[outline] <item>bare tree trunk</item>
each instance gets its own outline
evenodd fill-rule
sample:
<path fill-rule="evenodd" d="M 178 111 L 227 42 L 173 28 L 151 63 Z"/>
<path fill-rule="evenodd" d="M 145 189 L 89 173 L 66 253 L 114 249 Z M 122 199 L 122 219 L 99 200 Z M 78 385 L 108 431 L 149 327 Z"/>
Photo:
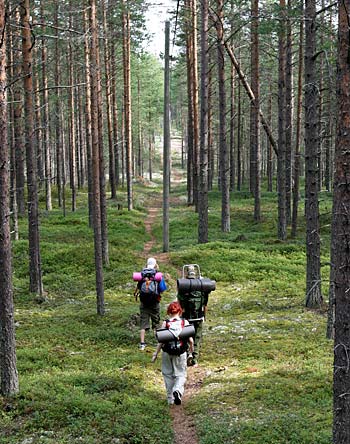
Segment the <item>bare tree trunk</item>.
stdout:
<path fill-rule="evenodd" d="M 285 167 L 286 151 L 286 86 L 285 82 L 286 78 L 285 74 L 286 68 L 286 48 L 285 43 L 286 7 L 285 0 L 280 0 L 281 18 L 279 33 L 279 64 L 278 87 L 278 148 L 277 171 L 278 195 L 278 238 L 281 240 L 285 240 L 287 236 L 286 203 L 286 169 Z"/>
<path fill-rule="evenodd" d="M 16 174 L 16 193 L 18 209 L 18 213 L 21 217 L 25 216 L 26 209 L 24 192 L 25 182 L 25 145 L 24 138 L 23 115 L 23 84 L 20 82 L 15 82 L 13 86 L 14 96 L 14 122 L 15 144 Z M 20 17 L 19 9 L 17 7 L 16 12 L 16 23 L 19 27 L 14 31 L 16 40 L 20 41 L 20 35 L 21 31 L 19 31 L 21 18 Z M 22 66 L 17 57 L 14 69 L 14 76 L 19 79 L 22 78 Z"/>
<path fill-rule="evenodd" d="M 120 147 L 118 131 L 118 113 L 116 95 L 116 75 L 115 52 L 114 44 L 115 43 L 111 42 L 111 51 L 110 49 L 111 59 L 112 78 L 111 80 L 112 86 L 111 84 L 112 92 L 112 110 L 113 132 L 114 153 L 115 159 L 115 176 L 116 188 L 118 188 L 120 181 L 120 159 L 121 155 L 120 151 L 121 151 Z"/>
<path fill-rule="evenodd" d="M 132 182 L 133 174 L 132 167 L 133 169 L 132 160 L 132 144 L 131 121 L 131 90 L 130 67 L 130 14 L 128 10 L 128 0 L 123 0 L 123 12 L 122 16 L 123 28 L 123 57 L 124 79 L 124 123 L 126 163 L 127 196 L 128 206 L 128 210 L 133 210 L 133 191 Z"/>
<path fill-rule="evenodd" d="M 238 85 L 237 110 L 237 191 L 241 191 L 242 181 L 242 124 L 242 105 L 241 88 L 241 84 L 239 81 Z M 240 62 L 240 50 L 239 48 L 238 59 Z"/>
<path fill-rule="evenodd" d="M 337 75 L 337 132 L 335 154 L 335 168 L 333 206 L 333 235 L 335 255 L 334 260 L 335 317 L 334 363 L 333 382 L 333 444 L 341 444 L 350 442 L 350 384 L 349 359 L 350 339 L 349 335 L 350 315 L 350 238 L 349 234 L 350 218 L 350 200 L 349 177 L 350 153 L 349 149 L 350 143 L 350 106 L 349 83 L 350 74 L 349 55 L 350 46 L 349 41 L 349 20 L 350 0 L 343 0 L 338 2 L 338 52 Z"/>
<path fill-rule="evenodd" d="M 268 155 L 267 164 L 267 189 L 270 193 L 273 189 L 273 157 L 272 146 L 268 137 L 266 137 L 267 151 L 267 157 Z M 268 123 L 271 127 L 272 115 L 272 82 L 270 78 L 269 81 L 269 87 L 268 108 L 267 115 Z"/>
<path fill-rule="evenodd" d="M 58 200 L 58 204 L 60 208 L 62 205 L 62 178 L 62 138 L 60 116 L 61 116 L 60 103 L 60 93 L 58 89 L 57 94 L 57 98 L 55 106 L 55 118 L 56 140 L 56 177 Z M 60 58 L 59 45 L 58 30 L 59 2 L 56 2 L 55 9 L 55 13 L 54 22 L 56 30 L 55 35 L 56 38 L 55 43 L 55 81 L 56 85 L 60 85 L 60 67 L 59 62 Z"/>
<path fill-rule="evenodd" d="M 86 83 L 85 96 L 85 117 L 86 139 L 87 168 L 88 192 L 89 220 L 89 226 L 92 227 L 93 215 L 93 211 L 92 178 L 92 136 L 91 119 L 92 115 L 91 110 L 91 89 L 90 76 L 91 78 L 90 69 L 90 46 L 88 29 L 89 27 L 89 18 L 87 8 L 84 11 L 84 25 L 85 37 L 84 41 L 85 57 L 85 67 L 86 65 L 85 74 Z"/>
<path fill-rule="evenodd" d="M 89 0 L 90 10 L 91 49 L 90 52 L 90 70 L 91 98 L 91 110 L 92 116 L 91 120 L 92 134 L 92 172 L 93 216 L 94 242 L 96 279 L 97 308 L 97 312 L 100 316 L 105 314 L 104 294 L 103 273 L 102 235 L 101 230 L 100 172 L 100 153 L 99 140 L 98 117 L 98 77 L 94 71 L 97 64 L 98 39 L 96 17 L 96 5 L 95 0 Z"/>
<path fill-rule="evenodd" d="M 191 28 L 192 36 L 192 59 L 191 63 L 192 73 L 191 77 L 192 81 L 193 105 L 193 171 L 194 193 L 194 202 L 196 210 L 198 210 L 199 179 L 200 164 L 199 157 L 199 122 L 198 79 L 198 63 L 197 32 L 197 0 L 190 0 L 192 7 L 191 14 L 192 12 L 192 24 Z"/>
<path fill-rule="evenodd" d="M 292 219 L 291 237 L 296 238 L 297 228 L 298 209 L 299 199 L 300 168 L 300 159 L 301 155 L 300 151 L 301 135 L 301 125 L 302 103 L 302 92 L 303 70 L 303 57 L 304 59 L 303 50 L 304 26 L 303 18 L 300 19 L 299 44 L 298 73 L 297 109 L 296 122 L 295 151 L 293 182 L 293 196 Z M 303 5 L 301 6 L 302 12 L 301 17 L 303 17 Z"/>
<path fill-rule="evenodd" d="M 219 24 L 217 27 L 218 41 L 217 45 L 218 57 L 219 110 L 219 120 L 220 128 L 219 132 L 220 154 L 220 168 L 221 202 L 221 228 L 223 232 L 230 232 L 230 202 L 229 179 L 229 155 L 226 138 L 226 103 L 225 80 L 225 49 L 223 43 L 223 0 L 217 0 L 217 12 L 219 19 Z"/>
<path fill-rule="evenodd" d="M 291 12 L 291 0 L 288 0 L 288 7 L 286 19 L 286 63 L 285 82 L 286 86 L 285 97 L 286 101 L 285 106 L 285 139 L 286 155 L 285 162 L 286 174 L 285 172 L 286 180 L 285 188 L 286 206 L 285 204 L 286 212 L 286 223 L 291 224 L 291 202 L 292 180 L 292 139 L 293 107 L 293 74 L 292 69 L 293 65 L 292 50 L 292 31 L 291 20 L 289 16 Z"/>
<path fill-rule="evenodd" d="M 71 40 L 69 38 L 68 45 L 68 54 L 69 76 L 69 82 L 70 86 L 69 91 L 69 98 L 68 102 L 69 108 L 70 130 L 70 186 L 72 194 L 71 201 L 71 207 L 72 211 L 76 211 L 76 149 L 75 114 L 75 100 L 74 73 L 73 71 L 74 65 L 73 48 Z M 72 30 L 73 26 L 72 0 L 70 0 L 69 8 L 71 12 L 70 16 L 69 25 Z"/>
<path fill-rule="evenodd" d="M 44 179 L 44 173 L 43 150 L 43 143 L 41 115 L 41 108 L 39 88 L 39 72 L 33 72 L 34 104 L 34 126 L 35 130 L 34 145 L 36 149 L 37 169 L 38 188 L 42 190 Z"/>
<path fill-rule="evenodd" d="M 170 132 L 170 55 L 169 51 L 170 45 L 170 21 L 165 21 L 165 40 L 164 63 L 164 122 L 163 126 L 164 130 L 163 145 L 163 252 L 169 252 L 169 220 L 170 176 L 170 148 L 171 143 Z"/>
<path fill-rule="evenodd" d="M 100 187 L 100 200 L 101 222 L 102 250 L 103 261 L 105 265 L 109 265 L 108 231 L 107 218 L 106 186 L 104 151 L 104 146 L 103 109 L 102 81 L 101 76 L 101 69 L 99 45 L 97 40 L 95 58 L 94 74 L 97 78 L 97 82 L 98 90 L 97 88 L 98 123 L 99 147 Z M 97 19 L 95 16 L 96 24 L 96 33 L 97 31 Z"/>
<path fill-rule="evenodd" d="M 33 103 L 33 85 L 32 68 L 33 64 L 31 34 L 29 0 L 24 0 L 20 2 L 21 8 L 22 44 L 24 85 L 25 99 L 25 123 L 27 174 L 28 201 L 29 261 L 30 291 L 41 296 L 43 292 L 40 251 L 39 226 L 38 201 L 36 161 L 36 156 L 34 142 L 34 126 Z"/>
<path fill-rule="evenodd" d="M 254 221 L 260 221 L 261 217 L 261 205 L 260 201 L 261 197 L 261 151 L 259 129 L 259 119 L 260 99 L 259 72 L 259 43 L 258 28 L 259 4 L 258 0 L 251 0 L 251 7 L 252 20 L 251 29 L 251 85 L 254 96 L 254 101 L 251 102 L 251 126 L 250 135 L 251 155 L 250 164 L 253 171 L 251 171 L 251 186 L 253 186 L 254 202 Z"/>
<path fill-rule="evenodd" d="M 319 147 L 318 108 L 318 89 L 316 71 L 316 62 L 315 58 L 316 50 L 316 4 L 315 0 L 306 0 L 305 13 L 305 171 L 305 205 L 306 227 L 306 254 L 307 258 L 306 273 L 306 306 L 310 308 L 319 307 L 323 300 L 321 290 L 320 257 L 319 205 L 318 197 L 319 193 L 318 188 L 318 164 L 317 159 Z"/>
<path fill-rule="evenodd" d="M 211 71 L 209 69 L 208 78 L 208 190 L 212 190 L 213 186 L 214 172 L 215 169 L 214 164 L 214 153 L 213 130 L 213 115 L 212 92 L 212 84 L 213 84 Z M 210 63 L 210 53 L 209 55 L 209 65 Z"/>
<path fill-rule="evenodd" d="M 0 138 L 1 142 L 0 157 L 0 193 L 1 197 L 0 204 L 0 267 L 1 271 L 0 276 L 0 366 L 1 394 L 4 396 L 11 396 L 16 394 L 19 390 L 19 385 L 16 361 L 15 328 L 14 323 L 14 313 L 12 279 L 12 266 L 11 251 L 9 207 L 9 149 L 7 141 L 7 112 L 6 81 L 6 48 L 4 36 L 5 34 L 5 4 L 4 0 L 0 0 L 0 34 L 2 37 L 0 44 Z"/>
<path fill-rule="evenodd" d="M 187 202 L 191 206 L 194 202 L 194 125 L 193 102 L 194 98 L 193 89 L 192 74 L 193 46 L 192 42 L 193 36 L 191 30 L 191 0 L 186 0 L 186 9 L 187 13 L 186 22 L 186 56 L 187 78 L 187 103 L 188 107 L 187 116 L 188 120 L 187 129 Z"/>
<path fill-rule="evenodd" d="M 10 139 L 8 142 L 10 153 L 10 203 L 11 225 L 12 236 L 15 240 L 19 240 L 18 216 L 18 212 L 16 190 L 16 169 L 15 146 L 15 138 L 16 140 L 14 121 L 14 91 L 10 89 L 11 94 L 10 103 L 8 110 L 8 115 L 11 116 L 12 124 L 8 134 Z M 14 77 L 14 64 L 13 53 L 14 55 L 13 31 L 6 30 L 7 33 L 6 46 L 8 65 L 8 71 L 10 74 L 6 76 L 7 83 L 13 81 Z M 11 10 L 9 14 L 13 14 Z"/>
<path fill-rule="evenodd" d="M 42 70 L 43 108 L 43 142 L 45 174 L 44 176 L 45 182 L 46 209 L 51 212 L 52 208 L 51 183 L 51 163 L 50 140 L 50 123 L 49 100 L 48 82 L 47 73 L 47 49 L 45 40 L 43 37 L 42 42 L 41 57 L 42 67 L 41 65 Z M 45 19 L 43 1 L 41 0 L 40 3 L 40 10 L 41 20 L 44 26 L 45 24 Z M 43 32 L 45 32 L 45 25 L 43 28 Z"/>
<path fill-rule="evenodd" d="M 198 243 L 204 243 L 208 242 L 208 67 L 208 9 L 209 7 L 208 0 L 201 0 L 201 72 L 200 95 L 200 166 L 198 204 Z"/>
<path fill-rule="evenodd" d="M 111 193 L 111 198 L 114 199 L 116 198 L 116 191 L 115 168 L 115 153 L 113 143 L 112 113 L 111 102 L 112 102 L 111 81 L 111 57 L 109 51 L 109 46 L 108 31 L 106 12 L 104 1 L 102 3 L 103 12 L 104 46 L 105 79 L 106 101 L 106 114 L 108 133 L 109 161 L 109 181 Z"/>

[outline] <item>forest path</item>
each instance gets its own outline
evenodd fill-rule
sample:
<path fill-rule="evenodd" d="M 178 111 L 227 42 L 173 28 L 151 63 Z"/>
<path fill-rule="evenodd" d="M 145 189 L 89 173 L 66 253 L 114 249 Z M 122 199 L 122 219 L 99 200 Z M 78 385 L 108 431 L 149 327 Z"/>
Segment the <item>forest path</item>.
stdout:
<path fill-rule="evenodd" d="M 170 407 L 170 413 L 172 420 L 174 435 L 174 444 L 198 444 L 198 438 L 193 419 L 186 410 L 186 406 L 187 400 L 193 396 L 200 390 L 205 374 L 205 370 L 200 367 L 189 367 L 187 373 L 187 379 L 185 392 L 182 400 L 182 404 L 178 406 L 174 405 Z M 145 221 L 145 226 L 146 232 L 150 235 L 151 239 L 145 243 L 143 252 L 145 257 L 154 256 L 162 269 L 162 264 L 170 264 L 170 258 L 168 252 L 154 252 L 152 251 L 156 243 L 156 239 L 152 232 L 153 225 L 162 215 L 162 195 L 159 194 L 149 201 L 148 215 Z M 180 171 L 172 168 L 172 175 L 171 184 L 181 183 L 182 179 L 182 175 Z M 181 150 L 180 139 L 172 139 L 171 144 L 172 150 Z M 170 198 L 173 203 L 176 198 Z"/>

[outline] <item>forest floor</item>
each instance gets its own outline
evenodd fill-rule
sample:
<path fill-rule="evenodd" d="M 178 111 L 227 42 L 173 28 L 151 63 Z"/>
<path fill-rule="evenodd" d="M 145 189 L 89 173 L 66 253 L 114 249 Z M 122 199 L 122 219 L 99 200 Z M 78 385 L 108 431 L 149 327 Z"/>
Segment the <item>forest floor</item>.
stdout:
<path fill-rule="evenodd" d="M 182 399 L 182 404 L 178 406 L 174 405 L 170 407 L 170 413 L 172 420 L 174 436 L 174 444 L 198 444 L 198 439 L 196 429 L 192 417 L 186 410 L 186 406 L 187 400 L 193 396 L 200 390 L 205 374 L 205 369 L 199 366 L 195 368 L 189 367 L 187 373 L 187 381 L 184 395 Z M 150 205 L 148 209 L 148 214 L 145 223 L 146 233 L 150 235 L 151 239 L 144 245 L 144 252 L 145 259 L 150 256 L 155 256 L 162 270 L 162 265 L 171 263 L 168 252 L 153 252 L 157 243 L 152 231 L 153 226 L 161 215 L 162 203 L 162 197 L 159 193 L 154 199 L 150 201 Z M 181 173 L 177 170 L 172 170 L 172 183 L 179 183 L 182 179 Z M 178 149 L 177 140 L 172 139 L 172 149 Z"/>

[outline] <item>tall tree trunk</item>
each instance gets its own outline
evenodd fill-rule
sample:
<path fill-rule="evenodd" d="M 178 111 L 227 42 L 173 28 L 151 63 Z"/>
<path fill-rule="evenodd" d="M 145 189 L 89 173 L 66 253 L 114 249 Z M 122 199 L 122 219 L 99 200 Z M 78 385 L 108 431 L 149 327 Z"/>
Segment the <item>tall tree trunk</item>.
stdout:
<path fill-rule="evenodd" d="M 12 282 L 12 274 L 11 251 L 9 207 L 9 149 L 7 141 L 7 116 L 6 77 L 6 49 L 4 36 L 5 34 L 5 4 L 4 0 L 0 0 L 0 34 L 2 37 L 0 44 L 0 138 L 1 142 L 0 157 L 0 262 L 0 364 L 1 395 L 6 396 L 15 395 L 19 390 L 19 385 L 16 361 L 15 329 L 14 322 L 14 312 Z"/>
<path fill-rule="evenodd" d="M 20 2 L 21 8 L 22 44 L 24 85 L 25 99 L 25 124 L 26 146 L 27 179 L 28 199 L 28 215 L 29 261 L 30 291 L 41 296 L 43 292 L 40 251 L 39 226 L 38 201 L 36 161 L 36 155 L 34 143 L 34 126 L 33 103 L 33 80 L 32 71 L 33 63 L 31 34 L 29 0 L 24 0 Z"/>
<path fill-rule="evenodd" d="M 25 216 L 26 209 L 24 192 L 25 184 L 25 147 L 24 136 L 23 113 L 23 84 L 20 82 L 15 82 L 13 86 L 14 96 L 14 121 L 15 143 L 16 174 L 16 193 L 18 209 L 18 213 L 21 217 Z M 22 65 L 17 57 L 14 69 L 14 76 L 19 79 L 22 78 Z M 21 19 L 19 11 L 19 8 L 16 9 L 16 23 L 19 29 L 15 29 L 15 38 L 20 40 L 21 31 L 19 31 Z"/>
<path fill-rule="evenodd" d="M 204 243 L 208 242 L 208 64 L 208 9 L 209 7 L 208 0 L 201 0 L 201 72 L 200 95 L 200 175 L 198 201 L 198 243 Z"/>
<path fill-rule="evenodd" d="M 259 74 L 259 41 L 258 30 L 259 4 L 258 0 L 251 0 L 251 13 L 252 17 L 251 30 L 251 85 L 254 96 L 254 101 L 251 102 L 251 113 L 250 120 L 251 124 L 250 135 L 251 157 L 250 161 L 251 169 L 251 185 L 254 196 L 254 221 L 260 221 L 261 217 L 260 203 L 261 195 L 261 151 L 259 131 L 259 119 L 260 99 Z"/>
<path fill-rule="evenodd" d="M 100 200 L 101 222 L 102 250 L 103 261 L 105 265 L 109 265 L 108 231 L 107 218 L 106 186 L 104 151 L 104 139 L 103 116 L 104 112 L 103 105 L 102 82 L 100 55 L 98 40 L 98 34 L 97 39 L 95 58 L 94 74 L 97 78 L 97 84 L 98 88 L 97 91 L 98 121 L 99 147 L 100 186 Z M 97 16 L 96 19 L 96 33 L 97 31 Z"/>
<path fill-rule="evenodd" d="M 122 15 L 123 33 L 123 58 L 124 80 L 124 124 L 126 164 L 127 195 L 128 210 L 133 210 L 133 195 L 132 178 L 133 178 L 132 149 L 131 114 L 131 90 L 130 67 L 130 13 L 128 10 L 128 0 L 123 0 L 123 11 Z"/>
<path fill-rule="evenodd" d="M 213 186 L 214 172 L 215 168 L 214 167 L 214 153 L 213 130 L 213 108 L 212 97 L 213 83 L 212 74 L 209 69 L 208 78 L 208 190 L 212 190 Z M 209 54 L 209 66 L 210 64 L 210 52 Z"/>
<path fill-rule="evenodd" d="M 286 117 L 285 113 L 286 109 L 286 89 L 285 80 L 286 60 L 285 29 L 286 19 L 285 21 L 286 7 L 285 0 L 280 0 L 281 18 L 279 33 L 279 64 L 278 87 L 278 148 L 277 171 L 278 195 L 278 238 L 281 240 L 285 240 L 287 236 L 286 204 L 286 171 L 285 167 L 286 149 Z"/>
<path fill-rule="evenodd" d="M 164 63 L 164 122 L 163 126 L 164 130 L 163 145 L 163 252 L 169 252 L 169 226 L 170 182 L 170 150 L 171 146 L 170 127 L 170 55 L 169 51 L 170 45 L 170 21 L 165 21 L 165 40 Z"/>
<path fill-rule="evenodd" d="M 103 42 L 105 70 L 105 79 L 106 101 L 106 114 L 108 133 L 109 162 L 109 181 L 111 193 L 111 198 L 114 199 L 116 198 L 116 191 L 115 168 L 115 153 L 113 143 L 112 113 L 111 102 L 112 102 L 111 79 L 111 58 L 109 50 L 110 48 L 108 34 L 109 36 L 109 30 L 107 24 L 107 18 L 106 9 L 104 1 L 102 2 L 103 14 L 103 20 L 104 38 Z"/>
<path fill-rule="evenodd" d="M 58 200 L 58 204 L 60 208 L 63 202 L 62 177 L 62 167 L 63 169 L 62 160 L 62 137 L 60 115 L 61 117 L 60 93 L 58 89 L 57 94 L 57 98 L 55 106 L 55 113 L 56 147 L 56 177 Z M 58 31 L 59 23 L 59 2 L 56 2 L 54 15 L 55 35 L 56 38 L 55 43 L 55 84 L 58 85 L 60 84 L 60 66 L 59 62 L 60 58 L 59 43 L 59 29 Z"/>
<path fill-rule="evenodd" d="M 192 6 L 191 0 L 186 0 L 186 9 L 187 13 L 186 20 L 186 57 L 187 79 L 187 103 L 188 107 L 187 114 L 188 121 L 187 126 L 187 203 L 191 206 L 194 202 L 194 130 L 194 121 L 193 106 L 194 96 L 193 92 L 192 71 L 193 55 L 192 57 L 193 47 L 192 41 L 193 37 L 191 30 L 192 23 L 191 18 L 191 10 Z"/>
<path fill-rule="evenodd" d="M 299 197 L 300 168 L 300 160 L 301 154 L 300 150 L 301 138 L 301 126 L 302 104 L 302 92 L 303 70 L 303 57 L 304 59 L 303 50 L 304 26 L 303 18 L 300 19 L 299 44 L 298 73 L 298 80 L 297 103 L 296 125 L 295 146 L 295 153 L 293 177 L 293 196 L 292 219 L 291 237 L 296 238 L 297 228 L 298 211 Z M 301 17 L 303 17 L 303 2 L 301 5 Z"/>
<path fill-rule="evenodd" d="M 273 190 L 273 157 L 272 146 L 268 137 L 266 137 L 267 153 L 267 188 L 268 192 L 272 192 Z M 272 115 L 272 82 L 270 78 L 269 80 L 269 89 L 268 104 L 268 108 L 267 115 L 268 123 L 271 127 Z"/>
<path fill-rule="evenodd" d="M 94 239 L 95 264 L 96 280 L 97 312 L 100 316 L 105 314 L 104 294 L 103 273 L 102 238 L 101 227 L 101 204 L 100 181 L 100 156 L 98 118 L 98 81 L 98 77 L 95 73 L 95 68 L 97 64 L 98 39 L 96 17 L 96 5 L 95 0 L 89 0 L 90 10 L 91 49 L 90 52 L 90 73 L 91 95 L 91 110 L 92 116 L 91 120 L 92 136 L 92 171 L 93 217 Z"/>
<path fill-rule="evenodd" d="M 191 78 L 193 87 L 192 86 L 193 98 L 193 172 L 194 194 L 194 202 L 196 210 L 198 209 L 199 180 L 200 165 L 199 154 L 199 112 L 198 89 L 198 65 L 197 30 L 197 0 L 191 0 L 192 10 L 191 9 L 192 17 L 192 24 L 191 28 L 192 36 L 192 60 L 191 64 L 192 72 Z"/>
<path fill-rule="evenodd" d="M 285 192 L 286 200 L 286 223 L 291 224 L 291 202 L 292 180 L 292 134 L 293 130 L 292 126 L 293 118 L 293 75 L 292 38 L 292 30 L 291 19 L 289 16 L 291 13 L 291 0 L 288 0 L 288 7 L 286 19 L 286 71 L 285 76 L 286 92 L 285 96 L 286 100 L 285 107 L 285 136 L 286 156 L 285 160 L 286 176 Z"/>
<path fill-rule="evenodd" d="M 43 92 L 42 96 L 43 106 L 43 141 L 45 176 L 44 174 L 45 185 L 46 207 L 48 211 L 52 210 L 51 181 L 51 163 L 50 140 L 50 123 L 49 100 L 48 82 L 47 73 L 47 49 L 45 40 L 43 37 L 42 42 L 41 56 L 42 80 L 42 86 Z M 40 2 L 40 10 L 41 20 L 43 24 L 43 32 L 45 32 L 45 18 L 43 2 L 42 0 Z"/>
<path fill-rule="evenodd" d="M 16 137 L 14 124 L 12 124 L 9 133 L 9 139 L 8 143 L 10 152 L 10 201 L 11 223 L 11 230 L 13 234 L 13 239 L 18 240 L 19 239 L 18 216 L 18 212 L 16 190 L 16 168 L 15 145 L 15 141 Z M 9 75 L 7 75 L 7 81 L 13 82 L 14 76 L 14 61 L 13 57 L 14 53 L 13 42 L 13 31 L 6 30 L 7 34 L 6 45 L 6 51 L 8 55 L 7 62 L 8 60 L 8 69 Z M 8 110 L 8 115 L 11 116 L 12 122 L 14 122 L 14 91 L 10 89 L 11 93 L 10 102 Z M 8 12 L 11 16 L 12 11 Z"/>
<path fill-rule="evenodd" d="M 322 302 L 320 264 L 320 247 L 318 185 L 318 152 L 319 148 L 318 107 L 318 89 L 316 71 L 316 62 L 315 58 L 316 50 L 316 4 L 315 0 L 306 0 L 305 7 L 305 171 L 305 205 L 306 227 L 306 254 L 307 258 L 306 273 L 306 305 L 308 308 L 319 307 Z"/>
<path fill-rule="evenodd" d="M 86 65 L 85 74 L 86 83 L 85 96 L 85 117 L 86 139 L 87 168 L 88 172 L 87 176 L 88 184 L 88 196 L 89 218 L 89 226 L 92 227 L 93 215 L 93 211 L 92 168 L 92 136 L 91 119 L 92 115 L 91 110 L 91 85 L 90 80 L 91 76 L 90 71 L 90 46 L 88 28 L 89 30 L 89 16 L 86 8 L 84 11 L 84 26 L 85 36 L 84 40 L 85 56 L 85 67 Z"/>
<path fill-rule="evenodd" d="M 75 88 L 74 84 L 75 82 L 73 69 L 74 65 L 73 48 L 71 40 L 69 38 L 68 45 L 68 54 L 69 76 L 69 82 L 70 86 L 69 91 L 69 97 L 68 101 L 69 109 L 70 133 L 70 186 L 72 195 L 71 198 L 71 207 L 72 211 L 76 211 L 76 180 L 77 176 L 76 167 L 76 140 L 75 121 L 76 117 L 75 102 Z M 70 15 L 69 25 L 72 30 L 73 28 L 73 21 L 72 0 L 70 0 L 69 8 L 71 12 Z"/>
<path fill-rule="evenodd" d="M 349 187 L 350 167 L 350 99 L 349 90 L 350 74 L 349 53 L 350 49 L 349 34 L 349 22 L 350 0 L 343 0 L 338 2 L 339 13 L 338 24 L 338 52 L 337 75 L 337 131 L 335 153 L 335 168 L 333 206 L 334 221 L 333 226 L 333 237 L 336 254 L 334 258 L 335 319 L 334 361 L 333 384 L 333 409 L 334 413 L 333 420 L 333 444 L 341 444 L 350 442 L 350 383 L 349 360 L 350 339 L 349 335 L 350 317 L 350 212 L 350 191 Z"/>
<path fill-rule="evenodd" d="M 111 79 L 112 99 L 112 110 L 113 132 L 114 155 L 115 159 L 115 177 L 116 187 L 118 187 L 120 183 L 120 161 L 121 155 L 120 151 L 121 151 L 120 147 L 118 131 L 118 114 L 116 94 L 116 74 L 115 53 L 115 49 L 114 44 L 115 43 L 111 42 L 111 47 L 110 51 L 111 57 L 111 69 L 113 74 Z"/>
<path fill-rule="evenodd" d="M 217 27 L 218 41 L 217 45 L 218 61 L 218 77 L 219 99 L 219 123 L 220 127 L 219 132 L 220 169 L 221 201 L 221 228 L 223 232 L 230 232 L 230 207 L 229 174 L 229 152 L 227 147 L 226 132 L 226 102 L 225 79 L 225 49 L 223 43 L 223 0 L 217 0 L 217 12 L 218 16 Z"/>
<path fill-rule="evenodd" d="M 237 191 L 241 191 L 242 183 L 242 107 L 241 86 L 241 82 L 238 83 L 237 102 L 237 158 Z M 240 63 L 240 50 L 239 48 L 238 56 L 238 60 Z"/>

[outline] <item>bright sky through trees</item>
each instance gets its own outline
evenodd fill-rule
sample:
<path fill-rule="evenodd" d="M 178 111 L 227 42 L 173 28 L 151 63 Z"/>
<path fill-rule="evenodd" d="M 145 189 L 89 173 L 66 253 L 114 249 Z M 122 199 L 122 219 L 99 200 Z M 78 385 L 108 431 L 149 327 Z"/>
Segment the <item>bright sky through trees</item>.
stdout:
<path fill-rule="evenodd" d="M 176 0 L 157 0 L 149 2 L 149 9 L 146 14 L 147 28 L 149 32 L 153 36 L 151 40 L 147 45 L 146 50 L 151 53 L 157 56 L 161 53 L 164 53 L 164 43 L 165 21 L 171 19 L 170 11 L 176 10 L 177 2 Z M 171 23 L 171 28 L 173 28 L 175 24 Z M 173 37 L 171 34 L 171 41 Z M 172 42 L 171 44 L 171 50 L 172 48 Z"/>

